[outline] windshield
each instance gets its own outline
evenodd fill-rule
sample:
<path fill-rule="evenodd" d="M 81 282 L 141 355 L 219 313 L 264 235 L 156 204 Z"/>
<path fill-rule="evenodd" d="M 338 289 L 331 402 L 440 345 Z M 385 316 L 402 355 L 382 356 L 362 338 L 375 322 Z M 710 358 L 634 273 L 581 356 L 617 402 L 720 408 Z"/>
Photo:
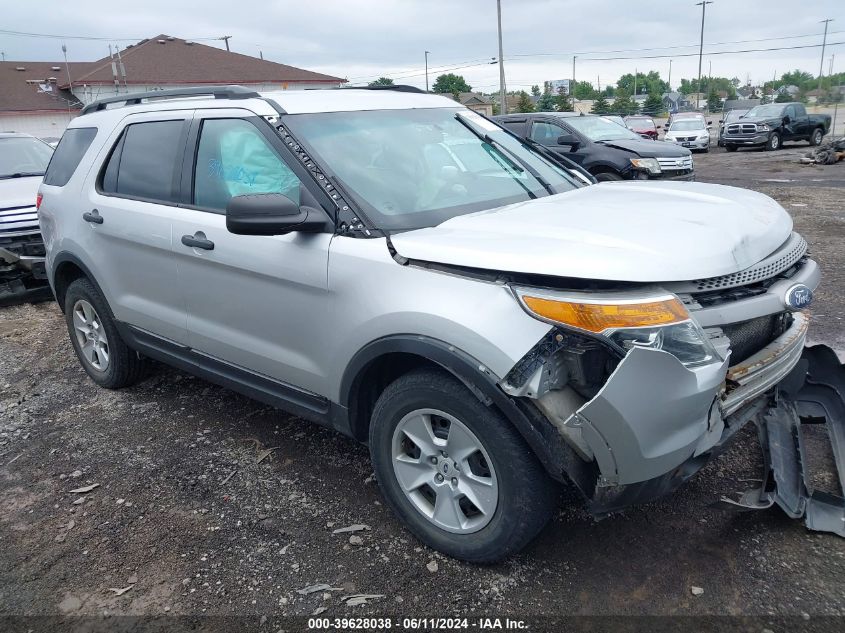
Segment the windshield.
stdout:
<path fill-rule="evenodd" d="M 726 122 L 730 122 L 738 120 L 748 112 L 748 110 L 730 110 L 727 114 L 724 120 Z"/>
<path fill-rule="evenodd" d="M 776 117 L 780 115 L 784 108 L 784 106 L 779 104 L 769 104 L 767 105 L 762 105 L 751 108 L 746 115 L 746 118 L 763 117 Z"/>
<path fill-rule="evenodd" d="M 626 120 L 628 128 L 643 130 L 654 130 L 655 126 L 653 120 L 645 118 L 630 118 Z"/>
<path fill-rule="evenodd" d="M 418 109 L 317 113 L 285 116 L 284 122 L 293 134 L 355 200 L 378 228 L 403 230 L 433 226 L 453 217 L 548 195 L 546 184 L 556 193 L 576 188 L 575 181 L 561 170 L 540 157 L 500 128 L 476 114 L 461 108 Z M 488 133 L 492 143 L 482 139 Z"/>
<path fill-rule="evenodd" d="M 50 146 L 37 139 L 29 137 L 6 137 L 0 139 L 0 178 L 7 178 L 27 176 L 43 176 L 53 152 Z"/>
<path fill-rule="evenodd" d="M 668 131 L 686 131 L 703 130 L 706 126 L 702 120 L 694 119 L 689 119 L 685 120 L 681 120 L 673 122 Z"/>
<path fill-rule="evenodd" d="M 580 116 L 578 117 L 568 117 L 564 119 L 565 123 L 579 132 L 591 140 L 595 142 L 629 139 L 643 140 L 640 137 L 632 132 L 626 127 L 617 124 L 605 117 L 591 116 Z"/>

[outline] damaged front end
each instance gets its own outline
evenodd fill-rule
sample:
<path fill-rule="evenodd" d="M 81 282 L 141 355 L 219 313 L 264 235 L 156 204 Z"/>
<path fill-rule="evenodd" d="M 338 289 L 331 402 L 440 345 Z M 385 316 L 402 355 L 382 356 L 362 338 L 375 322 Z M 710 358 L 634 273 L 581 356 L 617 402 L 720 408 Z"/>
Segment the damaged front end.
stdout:
<path fill-rule="evenodd" d="M 668 345 L 650 345 L 652 338 L 626 336 L 624 345 L 614 344 L 620 339 L 577 332 L 570 327 L 556 327 L 507 374 L 500 384 L 506 393 L 543 413 L 578 459 L 567 460 L 568 476 L 587 499 L 590 512 L 599 517 L 637 503 L 645 502 L 672 492 L 722 450 L 742 427 L 753 421 L 759 428 L 767 470 L 763 488 L 745 494 L 739 503 L 746 507 L 768 507 L 777 502 L 792 517 L 806 516 L 807 527 L 845 534 L 845 503 L 841 496 L 814 491 L 806 468 L 802 440 L 803 424 L 826 424 L 840 474 L 845 472 L 845 371 L 829 348 L 804 348 L 810 318 L 804 312 L 787 312 L 770 317 L 765 335 L 775 337 L 758 349 L 741 347 L 747 325 L 706 329 L 707 342 L 718 354 L 698 350 L 695 355 Z M 681 334 L 681 341 L 694 342 L 693 330 Z M 732 350 L 736 350 L 739 362 L 732 359 Z"/>

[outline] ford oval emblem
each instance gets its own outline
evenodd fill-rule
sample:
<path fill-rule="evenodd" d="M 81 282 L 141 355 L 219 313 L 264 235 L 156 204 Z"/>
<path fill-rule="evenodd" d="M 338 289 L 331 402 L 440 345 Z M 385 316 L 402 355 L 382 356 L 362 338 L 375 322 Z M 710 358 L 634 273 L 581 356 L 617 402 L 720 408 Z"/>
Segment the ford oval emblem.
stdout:
<path fill-rule="evenodd" d="M 784 302 L 787 308 L 791 310 L 796 311 L 809 307 L 813 298 L 813 290 L 803 284 L 795 284 L 788 289 L 784 297 Z"/>

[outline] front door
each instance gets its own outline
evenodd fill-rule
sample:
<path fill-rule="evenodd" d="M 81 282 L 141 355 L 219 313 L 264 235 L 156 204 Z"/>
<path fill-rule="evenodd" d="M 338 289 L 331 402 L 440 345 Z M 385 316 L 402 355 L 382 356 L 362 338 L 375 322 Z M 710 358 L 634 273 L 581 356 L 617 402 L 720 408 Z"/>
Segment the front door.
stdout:
<path fill-rule="evenodd" d="M 180 285 L 187 304 L 190 347 L 198 352 L 287 384 L 324 396 L 326 369 L 320 335 L 313 326 L 315 316 L 324 314 L 328 304 L 327 291 L 328 255 L 332 233 L 307 234 L 295 233 L 278 236 L 242 236 L 227 232 L 225 210 L 233 195 L 281 193 L 298 203 L 318 206 L 292 167 L 295 160 L 286 153 L 279 137 L 266 121 L 237 110 L 198 114 L 189 143 L 192 157 L 189 199 L 174 221 L 174 248 Z"/>
<path fill-rule="evenodd" d="M 546 120 L 536 120 L 531 123 L 530 138 L 540 144 L 582 166 L 585 158 L 584 146 L 582 142 L 575 150 L 571 145 L 562 145 L 558 144 L 558 139 L 564 135 L 574 135 L 571 131 L 552 121 Z"/>

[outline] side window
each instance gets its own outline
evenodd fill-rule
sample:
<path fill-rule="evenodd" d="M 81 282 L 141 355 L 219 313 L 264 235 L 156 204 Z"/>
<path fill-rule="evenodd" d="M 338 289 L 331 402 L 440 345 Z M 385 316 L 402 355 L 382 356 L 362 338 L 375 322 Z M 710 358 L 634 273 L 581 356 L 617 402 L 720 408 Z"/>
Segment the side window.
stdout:
<path fill-rule="evenodd" d="M 79 164 L 82 158 L 97 134 L 97 128 L 72 128 L 65 131 L 50 161 L 44 177 L 44 184 L 62 187 L 69 181 Z"/>
<path fill-rule="evenodd" d="M 552 123 L 541 121 L 535 121 L 532 126 L 531 133 L 531 138 L 542 145 L 547 146 L 557 146 L 557 141 L 560 136 L 566 133 L 564 129 Z"/>
<path fill-rule="evenodd" d="M 300 203 L 300 181 L 293 172 L 282 160 L 258 129 L 251 122 L 241 119 L 207 119 L 202 123 L 195 166 L 193 200 L 195 206 L 223 212 L 232 196 L 250 194 L 281 193 L 295 202 Z"/>
<path fill-rule="evenodd" d="M 802 117 L 806 116 L 806 111 L 803 104 L 797 104 L 797 103 L 793 105 L 794 111 L 794 116 L 797 117 Z"/>
<path fill-rule="evenodd" d="M 177 203 L 177 184 L 182 154 L 182 134 L 184 126 L 184 120 L 173 120 L 138 123 L 127 126 L 111 154 L 102 176 L 101 189 L 103 193 L 171 203 Z"/>

